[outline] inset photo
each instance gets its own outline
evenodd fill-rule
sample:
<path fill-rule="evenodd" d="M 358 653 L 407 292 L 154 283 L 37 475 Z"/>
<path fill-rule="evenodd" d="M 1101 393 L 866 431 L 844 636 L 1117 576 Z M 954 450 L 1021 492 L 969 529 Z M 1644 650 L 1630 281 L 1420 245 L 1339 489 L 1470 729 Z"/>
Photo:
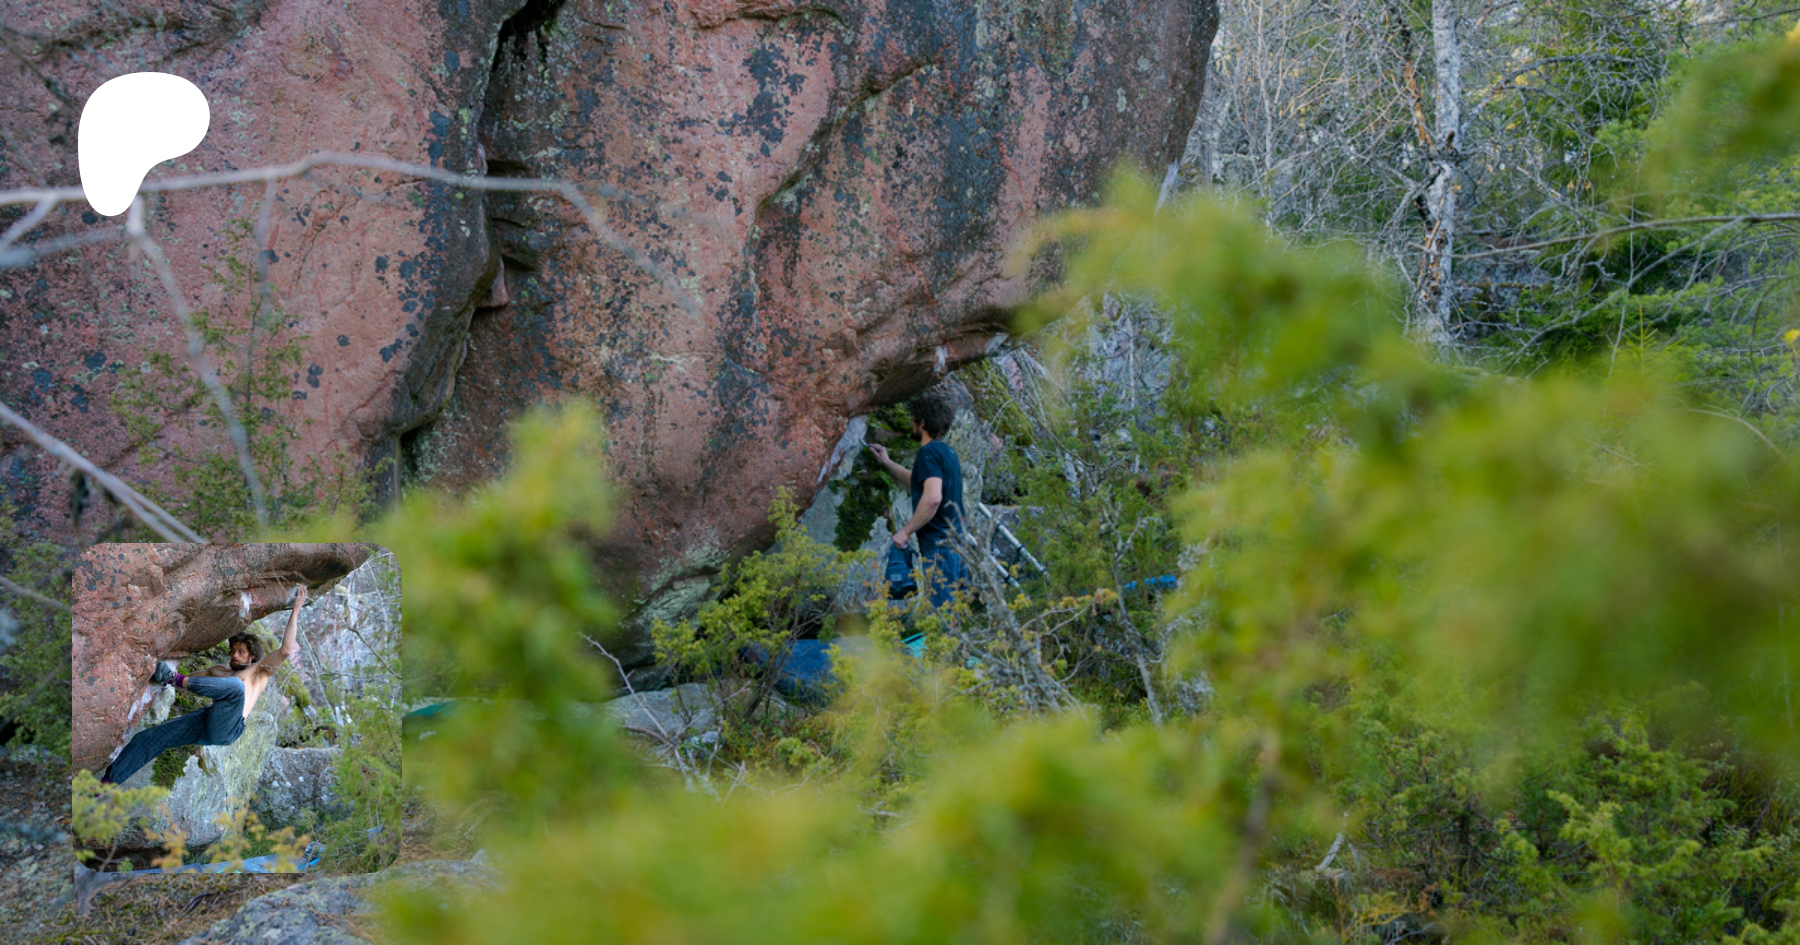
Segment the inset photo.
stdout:
<path fill-rule="evenodd" d="M 74 616 L 71 656 L 73 769 L 71 823 L 80 872 L 356 872 L 382 869 L 399 853 L 401 819 L 400 572 L 392 553 L 374 544 L 247 543 L 243 544 L 98 544 L 85 550 L 73 574 Z"/>

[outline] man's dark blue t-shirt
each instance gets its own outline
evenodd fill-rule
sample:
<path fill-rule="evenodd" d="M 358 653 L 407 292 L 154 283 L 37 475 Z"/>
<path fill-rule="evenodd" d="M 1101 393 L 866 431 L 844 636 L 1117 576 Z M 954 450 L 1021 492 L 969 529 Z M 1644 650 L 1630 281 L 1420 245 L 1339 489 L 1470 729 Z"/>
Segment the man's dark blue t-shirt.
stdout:
<path fill-rule="evenodd" d="M 924 480 L 939 477 L 942 481 L 942 502 L 936 513 L 917 533 L 921 551 L 928 555 L 944 540 L 952 526 L 960 527 L 960 514 L 963 504 L 963 484 L 960 463 L 954 451 L 945 442 L 933 440 L 918 451 L 911 476 L 910 493 L 916 511 L 922 498 Z"/>

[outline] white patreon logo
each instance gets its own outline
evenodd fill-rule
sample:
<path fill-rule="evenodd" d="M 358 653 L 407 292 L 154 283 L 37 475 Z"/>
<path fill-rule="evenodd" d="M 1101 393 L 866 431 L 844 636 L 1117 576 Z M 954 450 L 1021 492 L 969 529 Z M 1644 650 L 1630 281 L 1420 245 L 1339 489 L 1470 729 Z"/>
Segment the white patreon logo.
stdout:
<path fill-rule="evenodd" d="M 192 82 L 168 73 L 142 72 L 116 77 L 99 86 L 85 103 L 78 126 L 78 162 L 84 195 L 94 210 L 105 216 L 115 216 L 129 208 L 148 170 L 160 163 L 190 152 L 204 140 L 210 123 L 210 110 L 205 95 Z"/>

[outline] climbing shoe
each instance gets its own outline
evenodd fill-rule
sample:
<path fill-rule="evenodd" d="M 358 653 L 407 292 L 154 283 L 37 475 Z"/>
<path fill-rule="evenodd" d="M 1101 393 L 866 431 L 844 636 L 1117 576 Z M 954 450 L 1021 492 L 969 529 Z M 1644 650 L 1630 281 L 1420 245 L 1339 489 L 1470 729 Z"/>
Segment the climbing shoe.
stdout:
<path fill-rule="evenodd" d="M 175 662 L 170 661 L 159 661 L 150 681 L 158 685 L 168 684 L 176 679 L 177 675 Z"/>

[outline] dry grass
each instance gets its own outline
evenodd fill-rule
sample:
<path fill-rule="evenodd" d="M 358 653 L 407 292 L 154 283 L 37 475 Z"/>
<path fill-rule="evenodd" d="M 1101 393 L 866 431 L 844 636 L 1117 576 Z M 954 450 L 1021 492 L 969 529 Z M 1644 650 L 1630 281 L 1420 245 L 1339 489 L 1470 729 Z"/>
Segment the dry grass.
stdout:
<path fill-rule="evenodd" d="M 174 943 L 203 932 L 217 922 L 233 915 L 246 901 L 308 878 L 300 875 L 154 874 L 99 890 L 85 919 L 76 917 L 73 901 L 66 903 L 23 940 L 33 945 L 68 942 L 83 945 L 148 945 L 152 943 Z"/>

